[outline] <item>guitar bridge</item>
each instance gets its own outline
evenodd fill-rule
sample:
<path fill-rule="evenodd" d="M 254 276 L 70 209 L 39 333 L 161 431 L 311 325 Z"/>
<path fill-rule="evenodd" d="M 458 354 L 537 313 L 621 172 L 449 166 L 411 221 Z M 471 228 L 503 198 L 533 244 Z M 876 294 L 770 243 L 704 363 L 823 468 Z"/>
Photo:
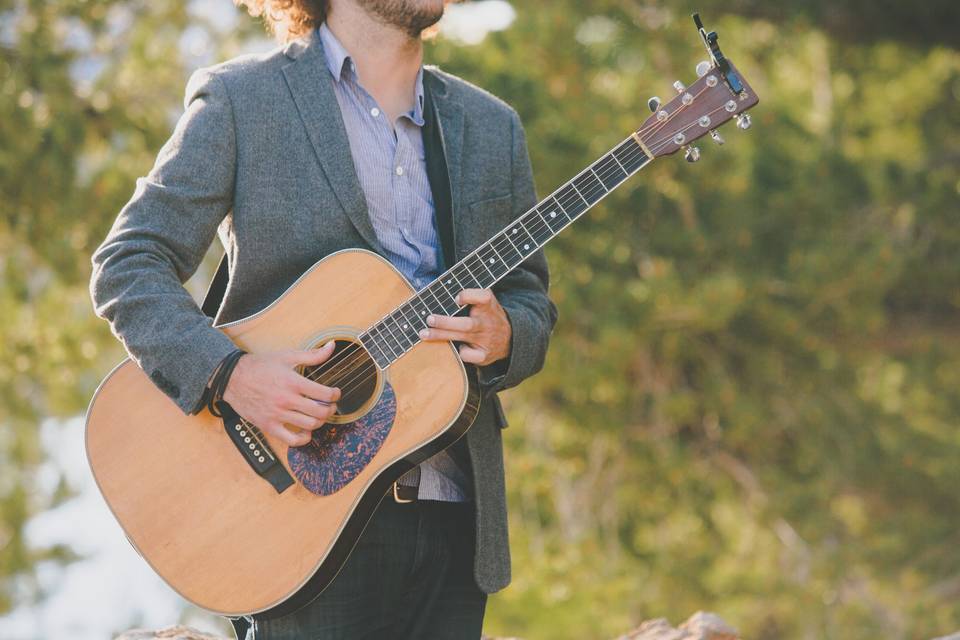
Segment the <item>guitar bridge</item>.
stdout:
<path fill-rule="evenodd" d="M 221 401 L 218 405 L 227 435 L 253 470 L 261 477 L 268 481 L 279 494 L 294 484 L 294 480 L 274 452 L 260 430 L 237 414 L 227 403 Z"/>

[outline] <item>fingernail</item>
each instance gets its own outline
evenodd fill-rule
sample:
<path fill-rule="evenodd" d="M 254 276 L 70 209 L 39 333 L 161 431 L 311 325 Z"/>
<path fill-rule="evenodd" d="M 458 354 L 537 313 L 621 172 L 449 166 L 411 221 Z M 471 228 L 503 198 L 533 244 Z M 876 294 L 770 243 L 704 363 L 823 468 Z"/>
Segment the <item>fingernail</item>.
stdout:
<path fill-rule="evenodd" d="M 427 316 L 427 324 L 431 326 L 433 326 L 435 322 L 435 316 L 431 314 Z"/>
<path fill-rule="evenodd" d="M 429 330 L 425 329 L 422 329 L 419 333 L 420 338 L 425 339 L 429 338 Z"/>

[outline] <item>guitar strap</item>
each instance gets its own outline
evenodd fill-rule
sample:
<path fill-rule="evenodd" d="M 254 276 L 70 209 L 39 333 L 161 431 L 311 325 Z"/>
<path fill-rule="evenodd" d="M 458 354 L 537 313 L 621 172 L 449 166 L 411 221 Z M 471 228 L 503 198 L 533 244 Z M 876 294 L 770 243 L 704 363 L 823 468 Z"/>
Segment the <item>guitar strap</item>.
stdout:
<path fill-rule="evenodd" d="M 229 277 L 227 259 L 226 253 L 221 258 L 215 274 L 209 285 L 203 301 L 201 307 L 202 312 L 210 318 L 214 318 L 222 302 L 228 282 Z"/>

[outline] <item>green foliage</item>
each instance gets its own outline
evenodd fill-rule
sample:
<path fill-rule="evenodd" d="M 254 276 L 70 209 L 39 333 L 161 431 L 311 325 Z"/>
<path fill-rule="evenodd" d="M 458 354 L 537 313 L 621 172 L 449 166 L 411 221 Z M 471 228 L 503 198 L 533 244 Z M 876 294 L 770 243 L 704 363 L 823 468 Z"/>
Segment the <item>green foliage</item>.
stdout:
<path fill-rule="evenodd" d="M 728 144 L 718 149 L 706 139 L 699 164 L 660 159 L 548 249 L 561 316 L 545 371 L 512 395 L 507 435 L 515 583 L 491 602 L 490 630 L 533 638 L 609 637 L 650 615 L 682 619 L 698 608 L 717 610 L 751 638 L 923 638 L 959 628 L 960 429 L 957 424 L 957 242 L 960 55 L 942 46 L 914 47 L 869 33 L 840 41 L 799 12 L 782 23 L 725 15 L 717 2 L 703 16 L 761 96 L 750 133 L 724 129 Z M 430 57 L 510 101 L 524 118 L 540 192 L 547 193 L 643 122 L 647 95 L 666 95 L 674 78 L 689 82 L 702 50 L 687 14 L 642 4 L 612 2 L 524 4 L 511 28 L 472 48 L 439 41 Z"/>
<path fill-rule="evenodd" d="M 705 141 L 699 164 L 660 158 L 549 248 L 560 318 L 545 371 L 508 397 L 512 426 L 506 432 L 515 582 L 490 602 L 487 631 L 531 638 L 607 638 L 650 616 L 682 619 L 697 609 L 714 609 L 752 638 L 921 638 L 960 629 L 960 454 L 959 261 L 960 56 L 950 28 L 951 2 L 915 3 L 870 16 L 862 3 L 758 3 L 700 2 L 704 18 L 761 96 L 751 132 L 724 129 L 725 147 Z M 121 348 L 92 316 L 86 294 L 89 256 L 168 134 L 190 69 L 237 53 L 260 27 L 247 20 L 226 24 L 177 2 L 33 2 L 0 3 L 0 527 L 0 613 L 11 606 L 42 556 L 66 557 L 63 550 L 30 550 L 23 541 L 23 522 L 54 499 L 37 490 L 38 423 L 46 417 L 78 414 Z M 513 103 L 524 120 L 540 192 L 546 194 L 643 122 L 647 95 L 667 96 L 674 78 L 689 82 L 703 53 L 685 10 L 623 0 L 515 4 L 517 21 L 473 47 L 440 38 L 428 48 L 428 58 Z"/>

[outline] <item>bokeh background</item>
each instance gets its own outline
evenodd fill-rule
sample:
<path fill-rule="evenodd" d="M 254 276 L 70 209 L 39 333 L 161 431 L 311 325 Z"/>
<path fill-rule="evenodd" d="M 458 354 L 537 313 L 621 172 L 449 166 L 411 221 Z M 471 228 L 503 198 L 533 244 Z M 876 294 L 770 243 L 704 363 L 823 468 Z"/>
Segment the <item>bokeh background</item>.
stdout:
<path fill-rule="evenodd" d="M 692 81 L 694 64 L 705 57 L 688 14 L 696 8 L 761 96 L 750 132 L 724 128 L 725 147 L 702 140 L 703 160 L 691 166 L 677 157 L 658 160 L 548 248 L 560 317 L 545 371 L 506 396 L 511 424 L 505 432 L 515 581 L 490 601 L 487 632 L 530 638 L 608 638 L 651 616 L 681 620 L 697 609 L 715 610 L 751 639 L 923 639 L 960 629 L 960 42 L 960 6 L 954 0 L 614 1 L 488 2 L 454 5 L 427 51 L 428 60 L 481 85 L 514 105 L 524 119 L 540 194 L 552 190 L 644 121 L 648 95 L 670 96 L 672 80 Z M 158 581 L 127 544 L 92 483 L 83 455 L 82 414 L 99 380 L 124 354 L 88 301 L 89 257 L 181 114 L 184 82 L 193 69 L 245 52 L 271 49 L 262 26 L 224 0 L 0 0 L 0 636 L 11 640 L 104 638 L 135 625 L 162 626 L 181 620 L 208 629 L 223 628 L 219 619 L 189 607 Z M 188 286 L 199 297 L 213 271 L 216 249 Z"/>

